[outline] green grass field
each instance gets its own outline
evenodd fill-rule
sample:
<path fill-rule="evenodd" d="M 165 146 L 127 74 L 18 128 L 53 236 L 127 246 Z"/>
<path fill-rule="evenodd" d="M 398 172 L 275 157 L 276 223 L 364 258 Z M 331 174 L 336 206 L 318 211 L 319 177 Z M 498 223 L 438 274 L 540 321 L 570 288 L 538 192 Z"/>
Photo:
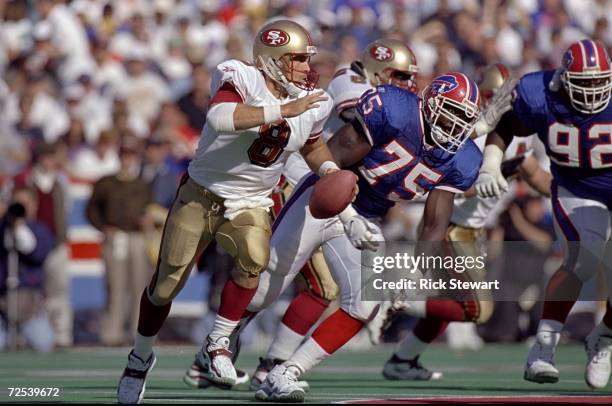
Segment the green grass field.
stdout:
<path fill-rule="evenodd" d="M 397 399 L 437 397 L 429 400 L 441 403 L 453 403 L 471 401 L 503 401 L 505 396 L 524 397 L 516 400 L 526 402 L 571 401 L 612 403 L 612 384 L 604 391 L 590 391 L 583 381 L 585 355 L 580 345 L 560 346 L 557 360 L 561 373 L 560 383 L 553 385 L 540 385 L 522 381 L 522 370 L 527 348 L 523 345 L 489 345 L 479 352 L 452 353 L 443 345 L 435 345 L 423 356 L 424 364 L 444 373 L 444 379 L 434 382 L 401 382 L 384 380 L 380 372 L 382 365 L 392 351 L 390 346 L 359 352 L 343 351 L 324 363 L 305 378 L 310 382 L 311 390 L 307 395 L 307 402 L 326 402 L 362 399 Z M 0 353 L 0 402 L 38 402 L 115 403 L 116 383 L 126 360 L 127 349 L 83 348 L 43 355 L 29 352 L 13 353 Z M 158 362 L 148 381 L 145 403 L 199 403 L 254 402 L 253 393 L 246 389 L 227 391 L 216 389 L 196 390 L 188 388 L 182 383 L 182 375 L 191 363 L 196 347 L 163 347 L 157 350 Z M 59 397 L 8 397 L 10 387 L 59 387 Z M 238 366 L 251 372 L 257 363 L 257 354 L 246 353 L 241 356 Z M 587 400 L 570 396 L 590 396 Z M 460 400 L 453 397 L 469 397 Z M 552 400 L 549 396 L 559 396 Z"/>

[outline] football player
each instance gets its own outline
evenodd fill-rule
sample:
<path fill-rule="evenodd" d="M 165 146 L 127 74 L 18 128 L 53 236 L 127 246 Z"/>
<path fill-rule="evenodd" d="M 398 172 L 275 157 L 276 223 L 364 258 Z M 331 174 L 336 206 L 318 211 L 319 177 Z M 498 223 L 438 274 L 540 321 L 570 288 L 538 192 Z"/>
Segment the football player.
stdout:
<path fill-rule="evenodd" d="M 487 196 L 497 195 L 508 186 L 500 172 L 500 163 L 505 149 L 514 135 L 525 136 L 535 132 L 542 141 L 551 160 L 552 184 L 552 202 L 556 233 L 564 243 L 564 262 L 548 283 L 543 311 L 535 342 L 528 355 L 524 373 L 525 380 L 541 383 L 553 383 L 559 380 L 559 372 L 555 365 L 555 351 L 563 325 L 585 282 L 594 276 L 601 266 L 605 268 L 610 279 L 610 262 L 603 260 L 611 233 L 612 187 L 612 109 L 610 102 L 612 83 L 611 63 L 605 45 L 597 41 L 586 39 L 571 44 L 564 54 L 561 67 L 556 70 L 541 71 L 524 75 L 517 84 L 512 104 L 512 111 L 505 114 L 494 133 L 487 141 L 484 153 L 485 159 L 476 187 L 480 194 Z M 602 388 L 607 385 L 610 374 L 610 353 L 612 349 L 612 309 L 608 298 L 607 311 L 602 322 L 587 337 L 585 348 L 587 355 L 585 379 L 591 388 Z"/>
<path fill-rule="evenodd" d="M 263 274 L 260 286 L 248 309 L 252 312 L 261 310 L 274 301 L 293 279 L 316 248 L 322 246 L 326 262 L 340 288 L 340 309 L 324 320 L 308 339 L 284 363 L 274 367 L 256 393 L 257 399 L 269 401 L 304 401 L 304 391 L 297 379 L 345 344 L 378 312 L 379 302 L 361 300 L 361 249 L 376 249 L 376 242 L 383 240 L 377 223 L 398 200 L 411 200 L 428 192 L 423 230 L 420 236 L 421 241 L 443 241 L 452 210 L 454 194 L 466 191 L 476 179 L 482 156 L 479 150 L 469 138 L 479 114 L 479 92 L 475 83 L 461 73 L 450 73 L 436 78 L 425 91 L 423 100 L 413 93 L 395 86 L 379 86 L 365 93 L 356 107 L 355 119 L 340 129 L 327 143 L 341 167 L 351 168 L 358 176 L 359 192 L 354 203 L 338 216 L 330 219 L 314 219 L 307 208 L 317 175 L 307 175 L 301 180 L 274 225 L 271 256 L 267 272 Z"/>
<path fill-rule="evenodd" d="M 477 290 L 467 294 L 463 301 L 432 299 L 404 302 L 405 313 L 421 318 L 413 330 L 401 342 L 392 356 L 386 363 L 383 370 L 383 377 L 392 380 L 429 380 L 441 378 L 441 373 L 428 370 L 419 362 L 419 357 L 433 340 L 443 333 L 450 321 L 485 323 L 492 315 L 494 303 L 489 291 Z M 455 255 L 475 258 L 481 254 L 480 244 L 485 234 L 485 223 L 489 215 L 501 203 L 499 198 L 484 198 L 475 196 L 472 188 L 468 193 L 455 199 L 451 222 L 447 232 L 447 238 Z M 514 139 L 504 154 L 504 163 L 509 167 L 508 175 L 513 174 L 516 168 L 523 179 L 537 191 L 550 197 L 550 187 L 551 175 L 540 167 L 536 159 L 531 155 L 533 136 Z M 487 66 L 482 69 L 477 81 L 483 101 L 483 107 L 487 107 L 489 100 L 503 85 L 512 79 L 506 66 L 500 63 Z M 466 280 L 482 280 L 484 276 L 484 269 L 476 268 L 460 275 Z M 481 151 L 484 147 L 486 137 L 479 137 L 474 141 Z"/>
<path fill-rule="evenodd" d="M 233 60 L 220 63 L 213 74 L 212 98 L 196 155 L 178 189 L 177 195 L 165 224 L 159 258 L 154 276 L 142 295 L 138 328 L 134 346 L 118 385 L 118 399 L 120 403 L 137 403 L 143 398 L 146 376 L 156 362 L 152 344 L 170 310 L 171 302 L 187 280 L 195 260 L 213 239 L 235 258 L 236 268 L 223 288 L 219 310 L 212 329 L 196 358 L 202 377 L 219 386 L 233 386 L 237 378 L 228 347 L 230 335 L 257 289 L 260 274 L 268 264 L 271 227 L 269 208 L 273 203 L 269 197 L 280 176 L 286 160 L 291 153 L 299 150 L 311 169 L 322 176 L 338 168 L 320 134 L 333 107 L 325 92 L 316 89 L 317 74 L 309 68 L 309 58 L 317 52 L 309 33 L 297 23 L 286 20 L 277 20 L 264 26 L 256 36 L 253 48 L 254 64 Z"/>
<path fill-rule="evenodd" d="M 328 87 L 327 91 L 333 99 L 336 114 L 329 118 L 324 137 L 331 136 L 334 130 L 354 118 L 355 107 L 362 94 L 378 85 L 389 84 L 416 92 L 416 75 L 418 71 L 416 59 L 412 51 L 403 42 L 393 39 L 379 39 L 369 44 L 362 54 L 360 60 L 352 63 L 350 68 L 340 69 L 334 76 Z M 265 357 L 261 359 L 251 381 L 251 389 L 257 390 L 267 374 L 274 366 L 285 361 L 303 341 L 305 335 L 316 322 L 331 302 L 337 297 L 339 290 L 324 259 L 322 250 L 319 246 L 313 253 L 312 257 L 300 271 L 300 275 L 306 283 L 307 289 L 294 298 L 283 317 Z M 286 184 L 282 188 L 282 194 L 279 198 L 284 204 L 291 192 L 302 177 L 310 171 L 299 154 L 294 154 L 289 158 L 285 171 Z"/>

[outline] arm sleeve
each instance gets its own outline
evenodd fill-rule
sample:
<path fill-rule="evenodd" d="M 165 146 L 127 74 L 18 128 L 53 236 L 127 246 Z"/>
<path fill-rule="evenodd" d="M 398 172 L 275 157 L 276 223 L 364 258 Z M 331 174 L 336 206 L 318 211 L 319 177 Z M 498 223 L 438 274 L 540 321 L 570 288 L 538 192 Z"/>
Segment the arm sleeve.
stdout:
<path fill-rule="evenodd" d="M 221 92 L 219 97 L 226 98 L 230 96 L 228 93 L 233 94 L 233 102 L 246 102 L 249 94 L 253 93 L 255 81 L 249 74 L 247 70 L 249 67 L 243 63 L 235 60 L 229 60 L 218 65 L 213 72 L 211 83 L 211 93 L 214 97 L 210 104 L 214 103 L 215 98 L 218 98 L 220 102 L 229 100 L 222 100 L 217 97 L 217 93 Z M 240 101 L 235 100 L 239 95 Z"/>
<path fill-rule="evenodd" d="M 370 145 L 380 145 L 388 143 L 391 139 L 393 132 L 388 130 L 387 110 L 385 104 L 388 99 L 385 94 L 378 91 L 378 89 L 373 89 L 363 94 L 359 102 L 356 107 L 356 113 L 355 118 L 362 128 L 364 134 Z"/>
<path fill-rule="evenodd" d="M 95 183 L 93 189 L 92 194 L 86 208 L 86 214 L 87 218 L 92 225 L 99 230 L 102 231 L 106 223 L 105 222 L 102 215 L 103 209 L 104 191 L 104 186 L 105 178 L 103 178 Z"/>
<path fill-rule="evenodd" d="M 463 156 L 456 156 L 455 163 L 447 174 L 443 178 L 439 184 L 434 187 L 434 188 L 448 191 L 454 193 L 463 193 L 469 189 L 474 184 L 478 177 L 481 164 L 483 159 L 482 155 L 476 146 L 472 143 L 464 148 L 469 148 Z"/>

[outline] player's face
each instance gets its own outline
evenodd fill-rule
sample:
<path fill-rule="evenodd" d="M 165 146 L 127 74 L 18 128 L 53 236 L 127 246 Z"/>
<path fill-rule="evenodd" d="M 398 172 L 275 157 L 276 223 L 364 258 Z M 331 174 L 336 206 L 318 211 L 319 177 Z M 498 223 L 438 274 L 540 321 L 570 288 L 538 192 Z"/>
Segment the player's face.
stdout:
<path fill-rule="evenodd" d="M 310 70 L 310 56 L 305 54 L 294 54 L 292 55 L 287 55 L 282 58 L 284 63 L 284 73 L 291 81 L 299 83 L 305 81 Z"/>
<path fill-rule="evenodd" d="M 612 80 L 609 78 L 587 78 L 583 79 L 573 79 L 572 82 L 577 86 L 587 89 L 594 89 L 599 88 L 607 84 Z M 595 92 L 591 93 L 587 91 L 588 92 L 578 92 L 573 96 L 579 101 L 585 103 L 594 103 L 596 97 Z"/>

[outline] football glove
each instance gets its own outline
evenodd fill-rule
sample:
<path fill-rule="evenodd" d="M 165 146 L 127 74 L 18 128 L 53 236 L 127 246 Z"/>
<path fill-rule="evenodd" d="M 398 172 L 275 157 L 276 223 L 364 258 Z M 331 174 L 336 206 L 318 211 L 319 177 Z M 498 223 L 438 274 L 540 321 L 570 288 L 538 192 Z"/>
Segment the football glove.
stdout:
<path fill-rule="evenodd" d="M 477 137 L 483 136 L 494 130 L 504 114 L 512 108 L 512 94 L 517 82 L 515 79 L 509 79 L 498 89 L 481 112 L 480 116 L 474 127 L 475 132 Z"/>
<path fill-rule="evenodd" d="M 338 216 L 343 224 L 344 230 L 352 245 L 359 250 L 365 250 L 377 251 L 377 249 L 384 240 L 380 229 L 376 225 L 357 213 L 355 209 L 350 205 Z"/>
<path fill-rule="evenodd" d="M 475 188 L 479 196 L 485 198 L 497 197 L 501 196 L 502 192 L 507 192 L 508 188 L 508 184 L 501 171 L 501 164 L 504 153 L 497 145 L 486 145 L 484 152 L 484 159 L 477 181 L 476 179 Z"/>

